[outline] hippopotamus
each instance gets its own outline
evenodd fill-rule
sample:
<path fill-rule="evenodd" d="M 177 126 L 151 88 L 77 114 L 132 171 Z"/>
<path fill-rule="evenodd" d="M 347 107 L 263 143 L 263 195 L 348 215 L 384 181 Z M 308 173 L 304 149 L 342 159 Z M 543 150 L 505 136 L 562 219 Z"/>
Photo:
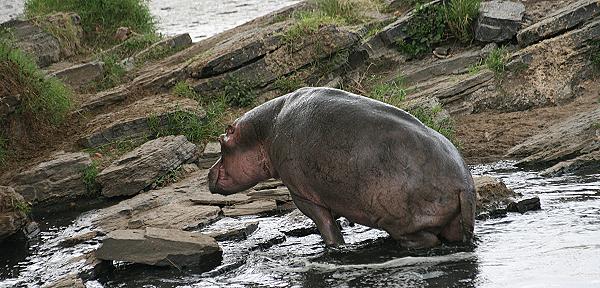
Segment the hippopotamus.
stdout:
<path fill-rule="evenodd" d="M 403 246 L 411 248 L 429 248 L 444 242 L 470 242 L 473 235 L 475 190 L 472 177 L 459 152 L 449 140 L 401 109 L 366 97 L 331 88 L 302 88 L 296 91 L 266 102 L 249 111 L 229 125 L 219 139 L 222 157 L 209 169 L 208 184 L 210 192 L 226 195 L 249 189 L 261 181 L 273 178 L 280 179 L 286 185 L 297 208 L 314 221 L 326 245 L 334 247 L 345 243 L 336 219 L 342 216 L 353 222 L 386 231 Z"/>

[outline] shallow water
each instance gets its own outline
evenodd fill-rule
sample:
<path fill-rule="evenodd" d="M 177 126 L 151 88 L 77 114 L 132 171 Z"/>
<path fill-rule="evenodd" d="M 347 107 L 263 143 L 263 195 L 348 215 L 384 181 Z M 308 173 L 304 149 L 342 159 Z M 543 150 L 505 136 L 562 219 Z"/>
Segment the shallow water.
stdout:
<path fill-rule="evenodd" d="M 160 33 L 167 35 L 172 35 L 184 33 L 189 33 L 194 42 L 242 24 L 253 19 L 298 2 L 298 0 L 150 0 L 149 4 L 152 15 L 156 18 L 158 28 Z M 24 0 L 2 0 L 0 6 L 0 23 L 15 17 L 23 11 L 23 6 Z"/>
<path fill-rule="evenodd" d="M 503 179 L 508 186 L 527 196 L 539 195 L 543 210 L 522 214 L 509 213 L 508 217 L 476 222 L 477 241 L 474 247 L 445 247 L 424 251 L 408 251 L 399 247 L 385 232 L 344 222 L 344 236 L 349 245 L 341 249 L 325 249 L 319 234 L 305 234 L 298 236 L 286 236 L 283 232 L 300 228 L 309 228 L 314 225 L 305 218 L 288 214 L 272 215 L 267 217 L 223 218 L 201 231 L 219 230 L 246 222 L 259 221 L 259 229 L 246 240 L 220 242 L 224 251 L 222 265 L 208 272 L 182 271 L 121 264 L 111 273 L 97 280 L 86 282 L 87 287 L 331 287 L 600 287 L 600 175 L 542 178 L 535 172 L 517 169 L 507 162 L 472 167 L 473 174 L 485 174 Z M 99 243 L 92 241 L 75 249 L 58 249 L 55 244 L 73 231 L 85 230 L 87 216 L 83 215 L 73 224 L 62 227 L 50 227 L 45 231 L 39 244 L 29 249 L 29 255 L 17 265 L 18 269 L 0 268 L 0 275 L 5 277 L 8 270 L 14 271 L 11 279 L 0 280 L 0 287 L 23 286 L 35 287 L 37 283 L 44 283 L 67 271 L 78 271 L 83 265 L 81 260 L 70 260 L 97 247 Z"/>

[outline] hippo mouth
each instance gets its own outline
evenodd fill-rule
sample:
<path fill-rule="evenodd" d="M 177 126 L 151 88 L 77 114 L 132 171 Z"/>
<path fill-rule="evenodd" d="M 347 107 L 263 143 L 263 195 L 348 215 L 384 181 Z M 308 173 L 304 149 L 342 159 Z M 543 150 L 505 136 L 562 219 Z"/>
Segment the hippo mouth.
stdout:
<path fill-rule="evenodd" d="M 221 194 L 226 193 L 218 184 L 228 180 L 229 178 L 227 174 L 221 157 L 209 170 L 209 190 L 212 192 Z"/>

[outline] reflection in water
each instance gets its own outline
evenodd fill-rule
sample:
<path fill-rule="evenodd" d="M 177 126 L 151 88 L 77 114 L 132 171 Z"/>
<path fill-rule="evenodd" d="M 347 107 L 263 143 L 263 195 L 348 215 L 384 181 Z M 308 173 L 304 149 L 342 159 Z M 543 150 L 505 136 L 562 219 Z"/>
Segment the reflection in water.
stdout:
<path fill-rule="evenodd" d="M 224 218 L 203 229 L 203 232 L 220 230 L 247 222 L 260 221 L 259 229 L 243 241 L 225 241 L 220 243 L 224 253 L 222 265 L 210 271 L 179 271 L 175 269 L 162 269 L 133 265 L 121 265 L 97 281 L 88 281 L 89 287 L 362 287 L 600 287 L 600 175 L 542 178 L 535 172 L 518 170 L 509 163 L 502 163 L 472 167 L 474 174 L 485 174 L 500 178 L 523 195 L 536 195 L 541 198 L 543 210 L 519 214 L 509 213 L 508 217 L 476 222 L 477 241 L 474 247 L 441 247 L 431 250 L 407 250 L 400 247 L 385 232 L 358 225 L 344 224 L 343 232 L 348 245 L 340 249 L 326 249 L 319 235 L 311 234 L 312 229 L 303 229 L 304 233 L 290 235 L 290 229 L 310 228 L 313 224 L 305 218 L 288 214 L 265 217 Z M 85 216 L 67 227 L 45 232 L 42 242 L 25 261 L 18 265 L 19 274 L 16 279 L 0 280 L 0 287 L 11 287 L 16 283 L 43 283 L 69 271 L 80 271 L 81 263 L 73 260 L 78 256 L 97 247 L 97 243 L 90 243 L 74 249 L 59 248 L 56 243 L 77 231 L 86 230 Z"/>

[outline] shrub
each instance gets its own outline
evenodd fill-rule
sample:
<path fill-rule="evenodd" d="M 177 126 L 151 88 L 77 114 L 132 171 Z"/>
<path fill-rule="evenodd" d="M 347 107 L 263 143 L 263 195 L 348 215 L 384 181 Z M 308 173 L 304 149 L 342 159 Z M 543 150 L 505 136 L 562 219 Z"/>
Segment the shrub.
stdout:
<path fill-rule="evenodd" d="M 466 43 L 472 41 L 473 38 L 472 23 L 477 17 L 479 12 L 479 8 L 481 0 L 453 0 L 446 4 L 444 9 L 446 15 L 448 27 L 451 33 L 459 40 Z"/>
<path fill-rule="evenodd" d="M 224 98 L 227 104 L 234 107 L 247 107 L 253 104 L 257 94 L 253 91 L 251 83 L 247 81 L 233 77 L 228 77 L 224 82 Z"/>
<path fill-rule="evenodd" d="M 100 186 L 97 182 L 96 180 L 98 173 L 99 175 L 98 162 L 96 161 L 92 161 L 92 163 L 82 171 L 83 175 L 83 181 L 85 185 L 87 192 L 92 195 L 97 194 L 100 190 Z"/>
<path fill-rule="evenodd" d="M 434 45 L 442 42 L 446 30 L 446 26 L 443 6 L 439 5 L 418 5 L 414 11 L 414 20 L 409 23 L 403 30 L 407 37 L 403 39 L 398 39 L 398 49 L 403 53 L 411 57 L 416 57 L 424 54 L 430 51 Z"/>
<path fill-rule="evenodd" d="M 116 86 L 122 83 L 123 79 L 126 74 L 125 68 L 121 65 L 119 57 L 114 54 L 109 54 L 102 56 L 101 60 L 104 64 L 104 73 L 103 77 L 96 85 L 96 89 L 99 91 L 105 90 Z"/>
<path fill-rule="evenodd" d="M 27 114 L 31 118 L 52 124 L 60 124 L 65 118 L 72 104 L 70 98 L 72 93 L 64 84 L 57 79 L 52 77 L 46 77 L 31 58 L 21 51 L 11 46 L 11 44 L 4 41 L 0 41 L 0 71 L 5 77 L 0 78 L 1 84 L 4 89 L 8 89 L 12 93 L 17 93 L 21 94 L 22 102 L 18 111 L 23 114 Z"/>
<path fill-rule="evenodd" d="M 115 43 L 113 36 L 118 27 L 130 27 L 138 33 L 143 34 L 156 32 L 155 23 L 146 1 L 142 0 L 27 0 L 25 3 L 25 14 L 29 17 L 34 17 L 51 13 L 65 11 L 77 13 L 81 17 L 81 21 L 84 32 L 89 40 L 102 45 Z"/>

